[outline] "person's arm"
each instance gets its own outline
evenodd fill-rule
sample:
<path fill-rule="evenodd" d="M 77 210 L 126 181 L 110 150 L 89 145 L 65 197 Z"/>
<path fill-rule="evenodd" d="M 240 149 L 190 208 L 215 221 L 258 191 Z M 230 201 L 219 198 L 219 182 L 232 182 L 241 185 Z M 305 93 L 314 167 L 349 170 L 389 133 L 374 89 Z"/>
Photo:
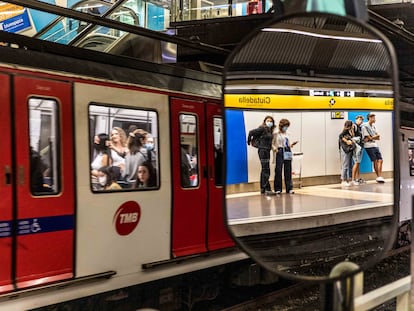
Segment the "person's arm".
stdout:
<path fill-rule="evenodd" d="M 249 131 L 247 139 L 247 143 L 249 146 L 253 137 L 259 137 L 263 134 L 264 130 L 265 129 L 261 126 L 257 128 L 250 131 Z"/>

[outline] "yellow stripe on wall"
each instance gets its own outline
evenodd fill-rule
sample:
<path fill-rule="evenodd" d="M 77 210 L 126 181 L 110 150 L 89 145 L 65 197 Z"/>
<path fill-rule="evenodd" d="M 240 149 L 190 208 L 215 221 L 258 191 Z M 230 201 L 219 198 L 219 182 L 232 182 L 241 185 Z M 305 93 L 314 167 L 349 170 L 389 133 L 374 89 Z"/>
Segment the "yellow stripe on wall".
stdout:
<path fill-rule="evenodd" d="M 305 110 L 320 109 L 347 110 L 351 109 L 366 110 L 393 110 L 393 98 L 381 97 L 353 97 L 319 96 L 287 95 L 257 94 L 226 94 L 224 97 L 224 105 L 226 108 L 267 109 L 282 109 Z"/>

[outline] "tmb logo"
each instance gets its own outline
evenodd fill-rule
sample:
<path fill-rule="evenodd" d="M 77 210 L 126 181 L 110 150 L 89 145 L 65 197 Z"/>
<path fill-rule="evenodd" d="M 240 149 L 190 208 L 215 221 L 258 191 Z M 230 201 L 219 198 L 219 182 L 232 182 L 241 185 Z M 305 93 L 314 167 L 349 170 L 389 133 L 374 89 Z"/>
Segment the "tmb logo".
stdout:
<path fill-rule="evenodd" d="M 118 234 L 124 236 L 130 234 L 137 226 L 140 219 L 141 213 L 141 209 L 138 203 L 134 201 L 127 201 L 119 207 L 116 213 L 115 213 L 113 221 L 114 221 L 116 230 Z"/>

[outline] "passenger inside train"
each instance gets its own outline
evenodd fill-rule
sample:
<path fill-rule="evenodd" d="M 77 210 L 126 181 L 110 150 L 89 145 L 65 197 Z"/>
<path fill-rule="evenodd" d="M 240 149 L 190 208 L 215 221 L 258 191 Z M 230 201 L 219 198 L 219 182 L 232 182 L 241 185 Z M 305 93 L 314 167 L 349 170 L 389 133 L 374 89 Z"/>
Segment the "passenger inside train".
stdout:
<path fill-rule="evenodd" d="M 155 112 L 122 108 L 107 107 L 95 105 L 90 105 L 90 117 L 91 123 L 90 132 L 93 142 L 90 146 L 95 146 L 91 152 L 91 186 L 92 191 L 110 191 L 133 190 L 158 187 L 159 183 L 157 173 L 158 169 L 158 161 L 156 145 L 157 118 Z"/>

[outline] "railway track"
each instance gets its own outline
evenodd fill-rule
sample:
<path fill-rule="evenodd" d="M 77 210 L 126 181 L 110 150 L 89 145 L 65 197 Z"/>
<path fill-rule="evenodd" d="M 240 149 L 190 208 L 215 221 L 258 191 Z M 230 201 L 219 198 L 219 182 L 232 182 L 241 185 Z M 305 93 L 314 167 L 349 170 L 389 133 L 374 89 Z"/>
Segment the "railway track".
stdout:
<path fill-rule="evenodd" d="M 224 311 L 245 311 L 262 310 L 260 311 L 274 310 L 283 311 L 294 310 L 297 306 L 295 300 L 303 300 L 306 296 L 310 301 L 312 305 L 319 305 L 319 302 L 315 302 L 315 300 L 319 301 L 319 285 L 314 283 L 304 282 L 298 282 L 296 283 L 285 287 L 249 300 L 221 310 Z M 399 248 L 390 250 L 384 258 L 383 260 L 399 255 L 405 252 L 409 252 L 411 247 L 410 244 Z M 294 306 L 289 307 L 288 303 L 280 304 L 281 300 L 288 302 L 291 300 Z M 309 310 L 312 310 L 312 306 L 309 305 Z"/>

